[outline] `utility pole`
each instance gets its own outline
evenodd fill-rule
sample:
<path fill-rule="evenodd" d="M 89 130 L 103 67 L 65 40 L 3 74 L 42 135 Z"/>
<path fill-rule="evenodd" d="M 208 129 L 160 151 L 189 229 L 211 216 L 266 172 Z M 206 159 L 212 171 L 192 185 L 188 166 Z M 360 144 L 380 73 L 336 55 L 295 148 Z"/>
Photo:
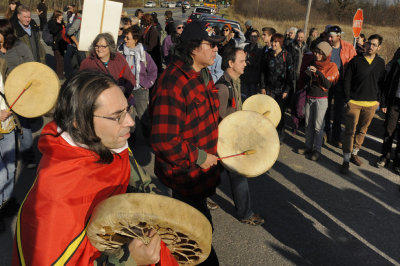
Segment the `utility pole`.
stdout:
<path fill-rule="evenodd" d="M 308 3 L 306 17 L 305 21 L 304 30 L 305 34 L 307 34 L 307 30 L 309 19 L 311 8 L 312 4 L 312 0 L 308 0 Z"/>

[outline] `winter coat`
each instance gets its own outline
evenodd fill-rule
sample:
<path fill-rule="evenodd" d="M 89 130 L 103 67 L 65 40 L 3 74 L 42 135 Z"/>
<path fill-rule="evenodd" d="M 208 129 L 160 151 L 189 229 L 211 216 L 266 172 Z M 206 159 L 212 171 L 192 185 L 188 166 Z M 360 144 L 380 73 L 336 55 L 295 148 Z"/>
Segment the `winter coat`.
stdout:
<path fill-rule="evenodd" d="M 103 64 L 101 60 L 98 58 L 96 54 L 92 54 L 83 61 L 80 66 L 80 70 L 89 69 L 94 69 L 110 75 L 116 80 L 118 85 L 124 87 L 124 93 L 126 97 L 129 97 L 132 91 L 135 86 L 136 80 L 134 74 L 130 70 L 129 66 L 124 57 L 124 56 L 117 52 L 114 59 L 110 59 L 108 63 L 107 67 Z"/>
<path fill-rule="evenodd" d="M 53 36 L 52 50 L 54 51 L 55 50 L 65 51 L 67 47 L 67 44 L 62 37 L 62 31 L 64 26 L 64 22 L 59 23 L 58 24 L 56 20 L 52 19 L 48 21 L 48 27 L 50 32 Z"/>
<path fill-rule="evenodd" d="M 17 38 L 25 43 L 31 51 L 35 61 L 43 63 L 45 63 L 45 59 L 46 53 L 40 39 L 39 27 L 33 19 L 32 19 L 30 23 L 31 28 L 31 32 L 35 40 L 36 46 L 36 51 L 33 51 L 32 48 L 30 41 L 30 38 L 24 29 L 20 25 L 18 20 L 13 21 L 12 23 L 14 28 L 15 34 Z M 35 54 L 37 54 L 37 58 L 35 58 Z"/>

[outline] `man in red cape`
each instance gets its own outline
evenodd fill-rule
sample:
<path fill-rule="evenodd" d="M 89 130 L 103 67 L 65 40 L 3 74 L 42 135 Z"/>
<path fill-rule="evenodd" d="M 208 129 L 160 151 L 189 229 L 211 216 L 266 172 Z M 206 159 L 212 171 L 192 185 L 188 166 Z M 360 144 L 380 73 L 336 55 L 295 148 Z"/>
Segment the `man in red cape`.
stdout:
<path fill-rule="evenodd" d="M 39 149 L 43 155 L 38 169 L 37 178 L 19 210 L 13 254 L 13 265 L 101 265 L 105 263 L 115 265 L 145 265 L 157 263 L 161 265 L 178 265 L 158 235 L 154 231 L 151 242 L 147 245 L 139 240 L 134 240 L 120 250 L 119 254 L 112 256 L 104 256 L 91 244 L 86 235 L 86 228 L 94 207 L 100 202 L 108 197 L 126 192 L 132 175 L 131 158 L 128 149 L 127 140 L 130 135 L 130 127 L 134 125 L 134 121 L 128 113 L 129 107 L 122 91 L 110 76 L 92 71 L 81 71 L 65 83 L 61 89 L 54 115 L 54 120 L 44 127 L 39 142 Z"/>

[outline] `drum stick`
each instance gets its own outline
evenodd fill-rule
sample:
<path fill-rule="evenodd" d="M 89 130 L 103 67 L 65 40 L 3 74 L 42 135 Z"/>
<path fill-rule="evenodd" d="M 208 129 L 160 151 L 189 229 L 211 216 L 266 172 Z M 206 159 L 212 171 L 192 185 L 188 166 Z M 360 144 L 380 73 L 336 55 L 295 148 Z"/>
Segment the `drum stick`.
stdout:
<path fill-rule="evenodd" d="M 220 160 L 230 158 L 239 156 L 244 155 L 248 155 L 255 154 L 256 152 L 256 150 L 250 149 L 252 150 L 248 150 L 241 153 L 228 156 L 217 158 L 217 160 Z"/>
<path fill-rule="evenodd" d="M 25 87 L 15 100 L 11 105 L 8 110 L 9 112 L 15 104 L 26 90 L 32 85 L 32 81 L 29 81 Z"/>

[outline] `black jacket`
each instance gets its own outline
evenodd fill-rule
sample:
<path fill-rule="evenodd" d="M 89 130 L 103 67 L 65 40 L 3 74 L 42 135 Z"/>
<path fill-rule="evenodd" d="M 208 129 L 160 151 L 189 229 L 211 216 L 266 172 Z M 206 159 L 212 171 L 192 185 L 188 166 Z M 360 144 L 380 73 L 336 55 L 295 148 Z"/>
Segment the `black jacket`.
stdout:
<path fill-rule="evenodd" d="M 67 44 L 62 37 L 62 32 L 64 24 L 64 22 L 60 23 L 62 24 L 57 23 L 57 21 L 53 19 L 51 19 L 48 21 L 48 25 L 49 31 L 53 36 L 52 50 L 56 50 L 65 51 L 67 47 Z"/>
<path fill-rule="evenodd" d="M 376 55 L 374 59 L 371 64 L 368 63 L 364 56 L 355 56 L 349 63 L 346 69 L 344 81 L 344 88 L 345 102 L 348 102 L 350 99 L 358 101 L 381 101 L 381 105 L 384 98 L 383 92 L 384 92 L 385 64 L 383 59 L 377 55 Z"/>
<path fill-rule="evenodd" d="M 259 84 L 260 80 L 261 70 L 261 62 L 263 55 L 263 49 L 257 46 L 259 45 L 255 44 L 252 44 L 250 43 L 245 46 L 244 50 L 247 54 L 247 64 L 244 71 L 243 75 L 241 76 L 241 80 L 244 82 L 248 83 Z"/>
<path fill-rule="evenodd" d="M 274 51 L 270 50 L 263 59 L 261 63 L 261 89 L 266 89 L 267 93 L 272 93 L 276 94 L 289 93 L 293 88 L 293 71 L 292 58 L 288 52 L 284 50 L 275 57 L 274 55 Z"/>
<path fill-rule="evenodd" d="M 386 90 L 384 95 L 386 100 L 384 101 L 383 102 L 382 107 L 389 107 L 393 105 L 396 93 L 397 90 L 399 85 L 400 79 L 400 48 L 398 48 L 389 64 L 390 66 L 389 71 L 385 79 L 385 88 Z"/>

